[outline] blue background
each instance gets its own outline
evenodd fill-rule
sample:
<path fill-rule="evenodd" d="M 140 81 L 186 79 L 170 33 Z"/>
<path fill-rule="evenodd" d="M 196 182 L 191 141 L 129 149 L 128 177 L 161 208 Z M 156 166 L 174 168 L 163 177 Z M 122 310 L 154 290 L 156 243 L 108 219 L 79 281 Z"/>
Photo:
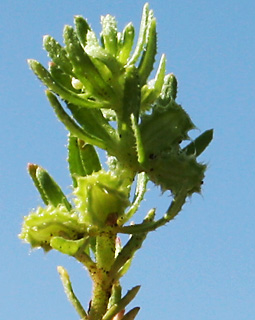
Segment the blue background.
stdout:
<path fill-rule="evenodd" d="M 255 102 L 255 41 L 255 2 L 246 0 L 187 1 L 182 0 L 162 1 L 153 0 L 149 2 L 158 20 L 158 52 L 167 54 L 167 72 L 174 72 L 179 82 L 178 102 L 185 108 L 201 131 L 211 128 L 215 130 L 214 141 L 200 159 L 209 165 L 201 196 L 196 194 L 188 201 L 180 215 L 168 225 L 150 234 L 141 251 L 137 253 L 130 271 L 123 281 L 123 292 L 140 283 L 142 287 L 132 306 L 142 306 L 137 319 L 204 320 L 222 319 L 241 320 L 253 320 L 255 316 L 255 226 L 254 210 L 255 192 L 254 186 L 255 172 L 254 166 Z M 87 273 L 74 259 L 52 252 L 46 255 L 40 250 L 30 252 L 28 245 L 22 244 L 17 235 L 20 231 L 23 216 L 41 203 L 38 195 L 26 171 L 26 164 L 30 162 L 40 164 L 50 172 L 66 192 L 70 193 L 70 179 L 68 175 L 65 146 L 67 133 L 62 124 L 57 121 L 43 93 L 44 89 L 26 65 L 26 58 L 34 58 L 47 65 L 48 58 L 42 47 L 42 35 L 49 34 L 61 42 L 63 24 L 72 24 L 74 15 L 79 14 L 87 18 L 95 31 L 100 32 L 100 16 L 109 13 L 117 17 L 120 30 L 131 20 L 139 28 L 143 1 L 101 1 L 33 0 L 19 1 L 3 1 L 0 6 L 1 27 L 0 32 L 0 88 L 1 104 L 0 129 L 1 137 L 0 160 L 0 239 L 1 243 L 0 286 L 1 302 L 0 319 L 38 320 L 47 319 L 62 320 L 79 319 L 64 295 L 56 269 L 56 265 L 63 265 L 69 270 L 75 291 L 86 306 L 90 298 L 91 284 Z M 167 194 L 163 195 L 152 185 L 138 216 L 141 220 L 148 208 L 157 206 L 159 213 L 163 214 L 171 199 Z"/>

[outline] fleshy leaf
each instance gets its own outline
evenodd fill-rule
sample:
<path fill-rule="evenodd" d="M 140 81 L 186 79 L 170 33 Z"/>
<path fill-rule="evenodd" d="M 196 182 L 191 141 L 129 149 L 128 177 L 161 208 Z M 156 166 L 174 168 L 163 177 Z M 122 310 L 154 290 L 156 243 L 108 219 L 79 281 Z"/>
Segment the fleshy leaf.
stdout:
<path fill-rule="evenodd" d="M 140 83 L 142 87 L 145 83 L 146 83 L 147 79 L 152 71 L 155 60 L 155 58 L 157 50 L 157 44 L 156 23 L 156 19 L 152 17 L 153 13 L 151 12 L 150 11 L 148 19 L 148 23 L 146 37 L 146 44 L 143 50 L 143 53 L 138 67 L 140 79 Z"/>
<path fill-rule="evenodd" d="M 52 37 L 46 34 L 43 38 L 43 44 L 44 48 L 48 51 L 49 55 L 55 64 L 60 67 L 62 71 L 66 73 L 68 75 L 73 75 L 72 69 L 72 65 L 69 59 L 68 58 L 66 50 Z"/>
<path fill-rule="evenodd" d="M 84 50 L 86 45 L 87 39 L 87 34 L 89 30 L 91 30 L 89 25 L 87 21 L 81 16 L 75 16 L 74 19 L 74 21 L 76 29 L 77 36 L 79 40 L 82 46 Z"/>
<path fill-rule="evenodd" d="M 62 205 L 65 206 L 67 210 L 70 210 L 72 207 L 70 203 L 68 201 L 66 197 L 60 187 L 48 173 L 46 170 L 39 166 L 38 166 L 36 170 L 36 176 L 37 180 L 47 199 L 49 204 L 54 205 L 52 206 L 57 207 L 58 205 Z"/>
<path fill-rule="evenodd" d="M 108 14 L 109 15 L 103 16 L 101 17 L 102 31 L 101 35 L 104 48 L 113 56 L 115 57 L 117 52 L 118 47 L 117 46 L 117 24 L 116 19 L 112 16 Z"/>
<path fill-rule="evenodd" d="M 134 40 L 135 31 L 134 27 L 132 23 L 129 23 L 124 29 L 121 36 L 120 42 L 118 46 L 118 53 L 117 57 L 118 61 L 122 63 L 122 64 L 126 64 L 128 60 L 130 53 L 131 53 Z"/>
<path fill-rule="evenodd" d="M 79 249 L 83 247 L 85 251 L 85 247 L 84 244 L 86 244 L 86 238 L 82 238 L 78 240 L 72 240 L 66 239 L 62 237 L 56 236 L 55 236 L 51 238 L 50 243 L 51 248 L 52 248 L 61 252 L 62 253 L 72 256 L 74 256 L 77 252 Z"/>
<path fill-rule="evenodd" d="M 86 174 L 81 158 L 80 152 L 80 148 L 78 143 L 78 139 L 74 136 L 70 134 L 68 140 L 68 159 L 69 169 L 71 176 L 73 180 L 73 184 L 74 188 L 77 187 L 76 177 L 79 176 L 85 176 Z"/>
<path fill-rule="evenodd" d="M 99 72 L 92 62 L 89 56 L 84 50 L 81 45 L 73 28 L 69 26 L 65 26 L 64 33 L 64 40 L 66 45 L 66 49 L 69 58 L 73 66 L 73 71 L 76 76 L 84 85 L 86 89 L 91 95 L 102 99 L 108 101 L 112 101 L 112 97 L 115 97 L 114 92 L 101 76 Z"/>
<path fill-rule="evenodd" d="M 212 140 L 213 138 L 213 130 L 211 129 L 209 130 L 208 130 L 203 133 L 193 141 L 187 146 L 183 149 L 184 153 L 185 151 L 187 155 L 193 155 L 197 157 L 205 150 Z"/>

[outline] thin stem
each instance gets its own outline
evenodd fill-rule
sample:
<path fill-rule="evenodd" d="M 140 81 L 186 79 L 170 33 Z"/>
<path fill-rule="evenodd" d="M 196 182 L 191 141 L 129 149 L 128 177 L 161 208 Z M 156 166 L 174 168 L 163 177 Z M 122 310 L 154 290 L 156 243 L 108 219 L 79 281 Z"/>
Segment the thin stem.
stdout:
<path fill-rule="evenodd" d="M 119 279 L 118 274 L 119 270 L 123 267 L 126 262 L 132 258 L 134 254 L 142 245 L 142 244 L 146 237 L 147 233 L 145 232 L 143 233 L 135 234 L 134 233 L 130 239 L 120 252 L 116 258 L 114 262 L 110 271 L 109 275 L 117 280 Z"/>
<path fill-rule="evenodd" d="M 187 196 L 187 192 L 185 188 L 183 188 L 176 196 L 171 203 L 165 215 L 160 219 L 156 221 L 152 221 L 150 222 L 144 221 L 143 223 L 130 226 L 125 226 L 116 228 L 117 233 L 129 234 L 133 234 L 147 232 L 153 231 L 157 229 L 159 227 L 164 225 L 175 218 L 180 211 L 181 211 L 182 207 L 185 203 L 185 201 Z"/>
<path fill-rule="evenodd" d="M 142 200 L 143 200 L 145 192 L 146 192 L 146 187 L 148 180 L 148 179 L 147 175 L 143 172 L 142 172 L 138 174 L 137 179 L 137 183 L 136 187 L 135 196 L 132 204 L 128 211 L 121 217 L 120 217 L 119 221 L 123 224 L 130 220 L 132 216 L 136 213 Z"/>
<path fill-rule="evenodd" d="M 96 263 L 91 259 L 89 255 L 84 252 L 84 247 L 82 246 L 77 252 L 74 256 L 77 260 L 83 264 L 88 270 L 91 276 L 95 273 L 96 269 Z"/>

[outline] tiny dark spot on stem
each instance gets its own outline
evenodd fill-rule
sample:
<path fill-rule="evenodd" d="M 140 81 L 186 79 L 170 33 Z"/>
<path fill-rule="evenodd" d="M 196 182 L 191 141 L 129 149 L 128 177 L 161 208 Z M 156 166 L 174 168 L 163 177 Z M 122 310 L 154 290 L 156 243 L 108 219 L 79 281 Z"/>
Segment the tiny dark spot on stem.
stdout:
<path fill-rule="evenodd" d="M 153 160 L 154 159 L 157 157 L 155 154 L 151 153 L 150 155 L 149 153 L 149 159 Z"/>

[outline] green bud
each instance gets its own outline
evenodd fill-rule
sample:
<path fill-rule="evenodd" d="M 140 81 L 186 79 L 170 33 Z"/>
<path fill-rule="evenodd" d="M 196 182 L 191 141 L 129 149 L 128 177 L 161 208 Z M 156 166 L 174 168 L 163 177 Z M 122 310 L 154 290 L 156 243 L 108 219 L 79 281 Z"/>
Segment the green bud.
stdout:
<path fill-rule="evenodd" d="M 77 79 L 73 77 L 71 81 L 71 83 L 74 89 L 79 90 L 83 89 L 84 87 L 80 80 Z"/>
<path fill-rule="evenodd" d="M 74 213 L 70 213 L 65 206 L 60 206 L 56 207 L 48 206 L 45 208 L 38 207 L 36 211 L 32 211 L 29 215 L 24 218 L 24 220 L 21 233 L 19 237 L 30 244 L 32 248 L 39 247 L 43 248 L 46 252 L 52 249 L 50 242 L 51 242 L 52 237 L 62 237 L 66 239 L 75 240 L 83 238 L 86 233 L 86 226 L 82 223 L 80 223 L 78 215 Z"/>
<path fill-rule="evenodd" d="M 164 106 L 168 105 L 171 101 L 176 99 L 177 95 L 177 80 L 174 74 L 169 74 L 165 76 L 164 81 L 164 82 L 158 102 L 160 105 Z"/>
<path fill-rule="evenodd" d="M 80 125 L 86 133 L 88 137 L 84 136 L 83 140 L 104 149 L 107 149 L 107 145 L 110 147 L 116 134 L 115 131 L 104 117 L 101 111 L 97 109 L 83 108 L 77 105 L 73 104 L 67 104 L 68 108 L 71 112 L 74 118 Z M 81 137 L 70 130 L 73 134 L 80 138 Z M 91 139 L 87 139 L 90 137 Z"/>
<path fill-rule="evenodd" d="M 181 106 L 172 101 L 166 107 L 156 106 L 153 111 L 152 114 L 143 116 L 142 121 L 140 125 L 140 131 L 142 142 L 142 144 L 148 159 L 152 159 L 156 157 L 161 153 L 176 148 L 181 141 L 188 138 L 187 132 L 195 127 L 187 113 L 183 109 Z"/>
<path fill-rule="evenodd" d="M 186 155 L 186 153 L 177 150 L 173 150 L 165 153 L 149 160 L 145 166 L 148 176 L 156 185 L 160 185 L 162 191 L 170 190 L 175 196 L 182 189 L 186 189 L 188 196 L 195 192 L 200 192 L 206 166 L 197 162 L 195 157 Z"/>
<path fill-rule="evenodd" d="M 115 176 L 112 172 L 106 172 L 103 170 L 99 170 L 101 171 L 95 172 L 91 175 L 84 177 L 80 177 L 76 180 L 78 185 L 74 192 L 76 196 L 75 203 L 78 210 L 80 212 L 81 220 L 85 223 L 89 225 L 101 227 L 116 224 L 118 217 L 123 214 L 124 210 L 129 204 L 128 196 L 126 193 L 126 188 L 123 187 L 119 177 Z"/>

